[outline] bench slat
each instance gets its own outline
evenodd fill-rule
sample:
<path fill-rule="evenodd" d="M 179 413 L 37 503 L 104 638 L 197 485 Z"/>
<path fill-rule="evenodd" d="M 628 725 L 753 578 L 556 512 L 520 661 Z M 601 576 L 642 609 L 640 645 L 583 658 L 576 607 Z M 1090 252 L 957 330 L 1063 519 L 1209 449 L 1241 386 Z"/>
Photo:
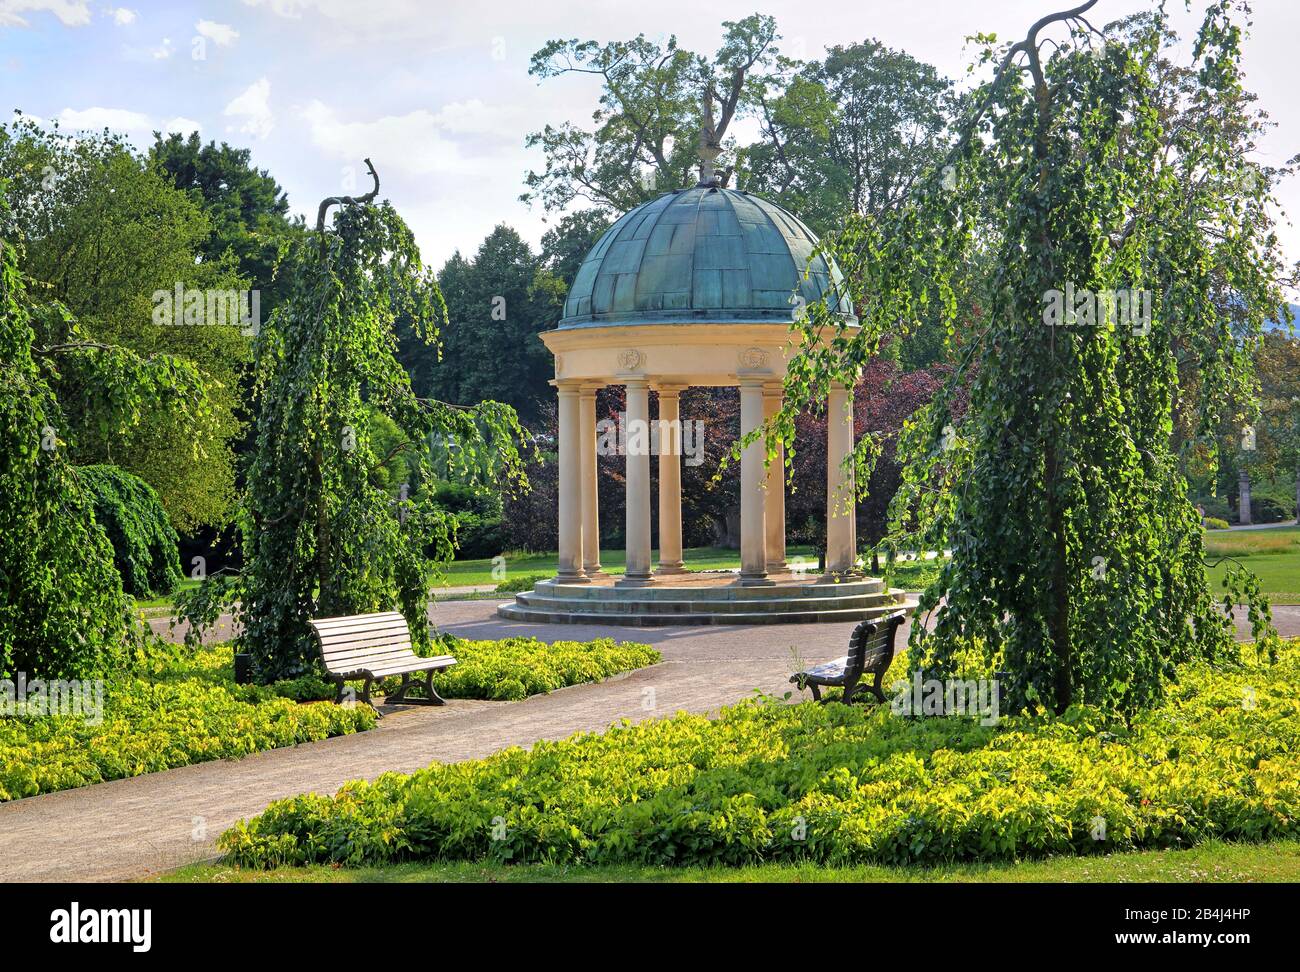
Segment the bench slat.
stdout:
<path fill-rule="evenodd" d="M 360 665 L 354 668 L 344 668 L 332 674 L 343 677 L 356 673 L 355 677 L 364 677 L 368 675 L 378 679 L 394 675 L 443 669 L 457 662 L 450 655 L 431 658 L 416 658 L 408 660 L 392 661 L 376 665 Z"/>
<path fill-rule="evenodd" d="M 317 629 L 317 635 L 324 640 L 329 640 L 359 635 L 384 633 L 389 632 L 405 632 L 409 630 L 405 622 L 400 620 L 374 625 L 352 625 L 340 626 L 327 629 Z"/>
<path fill-rule="evenodd" d="M 378 612 L 378 613 L 354 615 L 312 619 L 310 623 L 314 626 L 321 627 L 328 627 L 343 623 L 372 623 L 380 621 L 404 620 L 404 616 L 397 612 Z"/>
<path fill-rule="evenodd" d="M 325 659 L 325 668 L 368 668 L 372 665 L 381 665 L 387 661 L 405 661 L 420 657 L 412 651 L 374 651 L 359 655 L 335 655 Z"/>
<path fill-rule="evenodd" d="M 356 650 L 371 647 L 388 647 L 398 645 L 409 646 L 411 642 L 409 634 L 405 632 L 390 632 L 377 635 L 350 635 L 344 638 L 321 640 L 322 648 L 327 652 L 345 650 Z"/>
<path fill-rule="evenodd" d="M 323 656 L 325 661 L 329 664 L 347 664 L 370 661 L 376 662 L 389 658 L 404 658 L 417 657 L 409 647 L 392 647 L 369 650 L 330 653 Z"/>
<path fill-rule="evenodd" d="M 450 656 L 439 656 L 428 658 L 418 658 L 405 662 L 384 664 L 368 669 L 378 677 L 409 672 L 444 668 L 456 663 L 456 659 Z"/>

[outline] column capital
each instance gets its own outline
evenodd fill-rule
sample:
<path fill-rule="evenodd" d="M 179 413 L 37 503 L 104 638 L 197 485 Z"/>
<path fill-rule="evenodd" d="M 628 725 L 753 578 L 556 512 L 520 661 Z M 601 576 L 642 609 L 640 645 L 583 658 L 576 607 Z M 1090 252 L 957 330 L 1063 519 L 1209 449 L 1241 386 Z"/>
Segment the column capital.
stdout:
<path fill-rule="evenodd" d="M 772 378 L 771 373 L 749 374 L 742 372 L 737 374 L 737 386 L 741 388 L 752 389 L 756 388 L 761 391 L 767 383 L 771 382 Z"/>
<path fill-rule="evenodd" d="M 649 376 L 639 373 L 619 373 L 614 376 L 614 382 L 620 384 L 627 386 L 644 387 L 648 388 L 651 380 Z"/>
<path fill-rule="evenodd" d="M 557 389 L 560 394 L 578 394 L 582 387 L 583 381 L 580 379 L 552 379 L 548 383 Z"/>
<path fill-rule="evenodd" d="M 656 380 L 652 382 L 652 388 L 661 395 L 678 395 L 683 391 L 689 388 L 689 384 L 684 382 Z"/>
<path fill-rule="evenodd" d="M 776 397 L 778 398 L 783 397 L 783 381 L 766 381 L 763 385 L 763 394 L 765 398 Z"/>

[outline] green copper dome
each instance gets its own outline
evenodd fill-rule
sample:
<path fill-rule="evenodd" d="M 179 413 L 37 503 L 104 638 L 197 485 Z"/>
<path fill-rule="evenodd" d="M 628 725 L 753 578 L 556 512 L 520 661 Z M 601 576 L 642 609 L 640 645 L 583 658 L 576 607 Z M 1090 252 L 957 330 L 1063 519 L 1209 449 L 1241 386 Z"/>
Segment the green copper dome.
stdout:
<path fill-rule="evenodd" d="M 809 262 L 818 239 L 797 217 L 779 206 L 744 192 L 703 185 L 663 195 L 626 213 L 599 240 L 580 267 L 568 295 L 560 328 L 661 323 L 791 323 L 795 291 L 809 304 L 843 281 L 837 267 L 820 256 Z M 852 319 L 852 306 L 846 294 L 839 302 L 840 312 Z"/>

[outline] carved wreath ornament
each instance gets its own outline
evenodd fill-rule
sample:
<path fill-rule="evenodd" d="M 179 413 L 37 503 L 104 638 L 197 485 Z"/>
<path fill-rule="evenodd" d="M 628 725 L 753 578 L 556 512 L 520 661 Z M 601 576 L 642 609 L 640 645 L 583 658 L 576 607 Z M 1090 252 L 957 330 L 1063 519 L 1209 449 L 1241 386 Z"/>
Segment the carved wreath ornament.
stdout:
<path fill-rule="evenodd" d="M 644 363 L 644 356 L 641 351 L 634 349 L 626 349 L 620 353 L 618 360 L 621 370 L 626 371 L 635 371 Z"/>
<path fill-rule="evenodd" d="M 749 348 L 739 353 L 739 360 L 742 367 L 746 369 L 759 369 L 767 367 L 769 360 L 769 353 L 759 348 Z"/>

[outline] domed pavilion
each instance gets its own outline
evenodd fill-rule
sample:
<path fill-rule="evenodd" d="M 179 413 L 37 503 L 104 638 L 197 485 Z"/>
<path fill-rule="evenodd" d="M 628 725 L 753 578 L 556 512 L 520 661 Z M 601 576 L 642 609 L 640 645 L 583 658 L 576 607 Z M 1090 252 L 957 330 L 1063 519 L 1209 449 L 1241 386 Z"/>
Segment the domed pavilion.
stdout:
<path fill-rule="evenodd" d="M 744 448 L 741 461 L 740 572 L 691 572 L 682 560 L 680 392 L 691 385 L 740 387 L 741 435 L 757 429 L 780 408 L 787 360 L 792 356 L 791 314 L 829 293 L 849 326 L 858 326 L 834 265 L 814 252 L 818 241 L 805 224 L 780 206 L 707 177 L 697 187 L 669 192 L 626 213 L 601 237 L 579 268 L 558 327 L 540 336 L 554 356 L 559 408 L 558 574 L 498 609 L 502 616 L 521 620 L 656 624 L 845 620 L 874 616 L 899 607 L 900 593 L 856 572 L 856 536 L 850 502 L 853 482 L 843 463 L 854 448 L 851 388 L 834 386 L 828 398 L 826 573 L 792 570 L 786 559 L 784 465 L 781 457 L 766 465 L 762 441 Z M 601 569 L 598 520 L 596 392 L 613 383 L 625 386 L 626 401 L 626 574 L 617 580 Z M 651 453 L 658 461 L 659 561 L 652 564 Z M 658 392 L 658 422 L 650 423 L 650 390 Z"/>

